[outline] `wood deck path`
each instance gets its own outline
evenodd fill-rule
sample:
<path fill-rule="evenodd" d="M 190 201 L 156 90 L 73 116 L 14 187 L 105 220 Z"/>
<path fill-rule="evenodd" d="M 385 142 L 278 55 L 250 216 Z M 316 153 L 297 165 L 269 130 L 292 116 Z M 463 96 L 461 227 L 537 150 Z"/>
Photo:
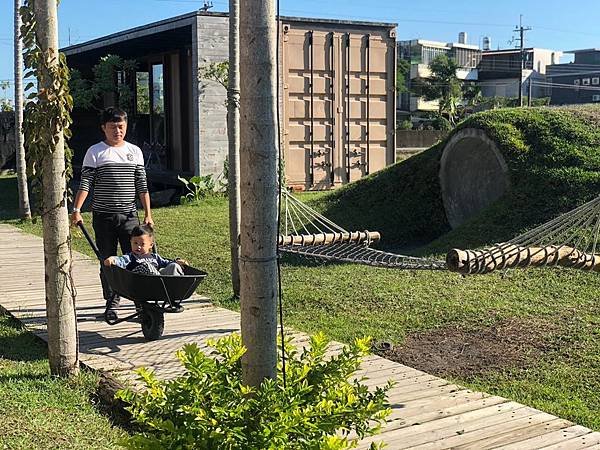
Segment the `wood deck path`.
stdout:
<path fill-rule="evenodd" d="M 540 411 L 497 396 L 472 391 L 431 375 L 376 356 L 370 356 L 365 360 L 360 373 L 369 378 L 366 382 L 371 385 L 383 384 L 389 379 L 396 379 L 396 385 L 390 392 L 389 400 L 393 407 L 391 421 L 380 435 L 364 440 L 360 448 L 366 448 L 371 440 L 384 440 L 390 449 L 412 448 L 429 449 L 459 448 L 552 449 L 600 449 L 600 433 Z M 81 359 L 82 363 L 124 380 L 134 380 L 132 369 L 142 366 L 152 367 L 160 377 L 172 377 L 182 372 L 173 353 L 185 343 L 196 342 L 203 347 L 208 337 L 218 337 L 239 330 L 239 313 L 212 306 L 208 299 L 197 296 L 187 303 L 185 313 L 165 315 L 165 335 L 159 341 L 145 342 L 138 323 L 125 323 L 110 327 L 99 318 L 104 310 L 96 262 L 75 252 L 73 273 L 77 290 L 77 309 Z M 42 338 L 46 339 L 42 243 L 40 238 L 26 234 L 13 227 L 0 224 L 0 304 Z M 297 339 L 301 341 L 304 336 L 298 332 Z"/>

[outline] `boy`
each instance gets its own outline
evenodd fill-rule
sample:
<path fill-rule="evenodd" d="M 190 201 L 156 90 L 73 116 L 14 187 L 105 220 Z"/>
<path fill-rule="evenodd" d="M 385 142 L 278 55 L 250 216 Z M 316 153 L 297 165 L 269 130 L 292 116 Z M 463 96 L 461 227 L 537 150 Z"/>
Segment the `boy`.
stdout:
<path fill-rule="evenodd" d="M 133 228 L 140 223 L 136 211 L 136 195 L 139 199 L 145 211 L 144 224 L 153 225 L 143 157 L 141 149 L 125 140 L 127 129 L 127 113 L 116 108 L 108 108 L 101 114 L 101 126 L 105 139 L 87 150 L 83 163 L 80 186 L 73 203 L 71 220 L 74 225 L 83 220 L 79 211 L 93 186 L 92 210 L 93 214 L 92 224 L 95 232 L 97 246 L 104 257 L 117 254 L 117 245 L 119 243 L 123 254 L 131 252 L 129 237 Z M 104 298 L 106 302 L 106 313 L 117 314 L 113 311 L 118 307 L 120 298 L 112 292 L 101 272 L 100 274 Z"/>
<path fill-rule="evenodd" d="M 106 266 L 115 265 L 131 271 L 149 274 L 172 275 L 185 275 L 182 266 L 187 265 L 186 261 L 179 258 L 172 260 L 161 257 L 158 253 L 153 253 L 154 237 L 153 228 L 149 225 L 138 225 L 132 230 L 130 243 L 132 251 L 122 256 L 112 256 L 105 259 L 103 264 Z"/>

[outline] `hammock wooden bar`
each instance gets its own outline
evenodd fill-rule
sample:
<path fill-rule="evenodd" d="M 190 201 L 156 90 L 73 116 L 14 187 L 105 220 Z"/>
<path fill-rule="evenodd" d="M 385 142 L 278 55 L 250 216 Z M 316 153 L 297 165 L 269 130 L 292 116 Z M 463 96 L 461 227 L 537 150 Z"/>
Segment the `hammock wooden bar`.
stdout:
<path fill-rule="evenodd" d="M 310 234 L 290 235 L 280 235 L 278 239 L 278 246 L 299 245 L 303 246 L 322 245 L 328 245 L 336 243 L 353 243 L 357 244 L 364 243 L 377 243 L 380 239 L 380 233 L 366 231 L 360 232 L 343 232 L 321 233 Z"/>
<path fill-rule="evenodd" d="M 447 253 L 446 262 L 449 270 L 463 274 L 483 274 L 498 270 L 514 268 L 558 266 L 600 272 L 600 255 L 587 253 L 570 246 L 557 246 L 551 245 L 542 247 L 536 246 L 530 246 L 526 247 L 508 243 L 502 243 L 484 250 L 468 250 L 452 249 Z"/>

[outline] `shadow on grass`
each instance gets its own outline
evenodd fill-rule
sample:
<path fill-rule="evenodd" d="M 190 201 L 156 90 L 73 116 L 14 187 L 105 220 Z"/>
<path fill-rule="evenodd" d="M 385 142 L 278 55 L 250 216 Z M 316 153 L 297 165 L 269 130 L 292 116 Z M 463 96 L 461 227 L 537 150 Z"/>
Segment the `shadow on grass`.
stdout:
<path fill-rule="evenodd" d="M 34 335 L 28 332 L 19 322 L 12 318 L 7 316 L 0 316 L 0 358 L 15 361 L 33 361 L 42 360 L 47 358 L 47 350 L 45 345 Z"/>
<path fill-rule="evenodd" d="M 50 380 L 51 375 L 47 374 L 38 374 L 26 373 L 28 374 L 18 373 L 20 374 L 4 375 L 5 374 L 0 375 L 0 384 L 7 382 L 42 382 Z"/>

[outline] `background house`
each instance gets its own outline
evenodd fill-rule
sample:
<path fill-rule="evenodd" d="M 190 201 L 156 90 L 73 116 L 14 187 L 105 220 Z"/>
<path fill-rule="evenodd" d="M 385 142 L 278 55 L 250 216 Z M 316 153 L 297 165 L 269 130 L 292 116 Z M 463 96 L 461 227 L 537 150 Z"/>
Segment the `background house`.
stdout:
<path fill-rule="evenodd" d="M 532 80 L 532 98 L 550 97 L 550 88 L 545 85 L 546 79 L 546 70 L 547 66 L 558 63 L 563 52 L 552 50 L 533 48 L 525 48 L 524 53 L 524 59 L 523 70 L 521 75 L 521 49 L 489 50 L 483 51 L 478 69 L 478 79 L 483 97 L 504 97 L 515 98 L 519 96 L 519 88 L 522 89 L 523 98 L 528 97 L 529 81 Z"/>
<path fill-rule="evenodd" d="M 305 189 L 322 189 L 352 181 L 395 162 L 395 85 L 396 67 L 395 24 L 282 17 L 280 27 L 282 136 L 287 182 Z M 168 184 L 176 181 L 176 174 L 218 174 L 222 172 L 227 150 L 225 90 L 218 82 L 198 79 L 199 68 L 228 59 L 228 14 L 199 11 L 124 31 L 63 49 L 69 66 L 89 78 L 93 77 L 92 69 L 102 57 L 111 54 L 137 61 L 137 67 L 128 73 L 115 73 L 115 82 L 128 84 L 134 94 L 130 123 L 130 139 L 142 147 L 145 142 L 150 152 L 157 146 L 165 152 L 148 171 L 151 182 Z M 77 109 L 73 114 L 73 138 L 70 145 L 75 149 L 74 166 L 80 164 L 87 147 L 100 138 L 96 112 Z M 115 99 L 108 96 L 99 107 L 115 104 Z"/>
<path fill-rule="evenodd" d="M 600 49 L 592 48 L 588 49 L 576 50 L 567 52 L 575 55 L 573 63 L 557 64 L 548 66 L 548 82 L 551 83 L 551 104 L 556 105 L 589 103 L 594 102 L 600 102 Z"/>
<path fill-rule="evenodd" d="M 478 67 L 481 57 L 481 51 L 477 45 L 467 44 L 467 33 L 459 33 L 459 42 L 449 43 L 419 39 L 398 41 L 398 58 L 408 61 L 410 65 L 410 72 L 407 78 L 407 87 L 410 91 L 411 86 L 417 79 L 430 77 L 429 65 L 437 56 L 444 54 L 453 59 L 458 63 L 457 77 L 462 80 L 469 81 L 474 81 L 478 79 Z M 407 115 L 422 112 L 438 111 L 438 101 L 427 101 L 411 92 L 399 93 L 398 104 L 401 114 Z"/>

